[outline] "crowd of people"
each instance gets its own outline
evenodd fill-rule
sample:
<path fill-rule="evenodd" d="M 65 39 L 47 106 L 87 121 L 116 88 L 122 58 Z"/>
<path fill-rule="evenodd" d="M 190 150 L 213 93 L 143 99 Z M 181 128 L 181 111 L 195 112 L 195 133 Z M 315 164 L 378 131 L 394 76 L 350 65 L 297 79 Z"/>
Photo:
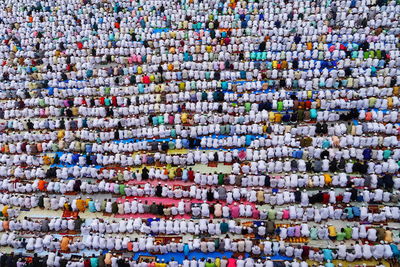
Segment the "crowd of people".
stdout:
<path fill-rule="evenodd" d="M 150 215 L 174 217 L 187 215 L 193 218 L 219 218 L 232 219 L 244 218 L 280 220 L 290 220 L 313 221 L 318 223 L 329 220 L 358 220 L 361 222 L 379 223 L 386 222 L 397 222 L 400 218 L 400 207 L 384 205 L 380 210 L 371 209 L 365 204 L 360 206 L 347 204 L 333 204 L 328 202 L 336 203 L 336 198 L 332 190 L 327 193 L 318 192 L 313 197 L 322 201 L 312 203 L 329 203 L 316 207 L 309 203 L 304 195 L 307 193 L 302 191 L 303 198 L 299 201 L 305 202 L 307 200 L 308 205 L 291 205 L 283 207 L 275 208 L 275 205 L 282 206 L 287 203 L 280 203 L 275 193 L 269 196 L 273 206 L 267 207 L 249 202 L 234 202 L 233 204 L 221 203 L 218 201 L 210 203 L 206 200 L 195 203 L 189 200 L 184 201 L 183 199 L 175 203 L 163 203 L 162 200 L 153 201 L 143 200 L 135 198 L 132 201 L 122 198 L 115 199 L 94 200 L 90 198 L 84 199 L 78 197 L 69 202 L 67 197 L 62 196 L 58 199 L 55 195 L 51 198 L 42 196 L 20 196 L 16 195 L 0 194 L 1 199 L 0 203 L 4 205 L 2 209 L 3 216 L 14 218 L 20 216 L 20 210 L 17 208 L 29 209 L 38 207 L 38 208 L 56 211 L 61 210 L 80 212 L 88 211 L 93 213 L 97 213 L 119 215 Z M 352 192 L 347 191 L 348 195 Z"/>
<path fill-rule="evenodd" d="M 51 1 L 5 0 L 0 2 L 0 218 L 0 266 L 139 267 L 319 267 L 352 266 L 360 262 L 381 267 L 400 259 L 400 209 L 398 205 L 400 197 L 400 73 L 400 2 L 396 0 L 137 0 L 57 0 Z M 140 255 L 153 255 L 157 260 L 140 260 Z"/>
<path fill-rule="evenodd" d="M 3 254 L 0 258 L 1 264 L 9 266 L 13 264 L 19 266 L 33 266 L 37 267 L 46 266 L 65 266 L 74 267 L 97 266 L 112 266 L 135 267 L 145 267 L 149 265 L 157 267 L 175 267 L 179 266 L 186 267 L 209 267 L 248 266 L 260 267 L 264 266 L 271 267 L 275 266 L 282 267 L 292 266 L 297 267 L 307 267 L 309 266 L 308 262 L 295 259 L 291 262 L 279 262 L 273 261 L 270 257 L 266 257 L 266 259 L 260 259 L 256 260 L 252 258 L 243 259 L 240 255 L 238 259 L 225 257 L 212 259 L 201 258 L 199 259 L 185 257 L 181 264 L 173 257 L 170 261 L 166 261 L 163 259 L 151 263 L 147 260 L 139 262 L 130 258 L 126 258 L 114 254 L 108 253 L 98 256 L 94 255 L 80 258 L 80 259 L 69 260 L 60 254 L 57 254 L 52 252 L 45 258 L 41 258 L 35 253 L 33 257 L 25 258 L 14 254 L 8 255 Z M 314 264 L 315 267 L 331 266 L 335 266 L 332 260 L 327 260 L 325 265 L 321 262 L 318 264 Z M 381 267 L 385 266 L 382 262 L 378 262 L 376 266 Z M 330 254 L 329 248 L 323 253 Z M 339 262 L 338 266 L 343 266 L 343 264 Z M 366 266 L 368 265 L 365 264 L 359 266 Z"/>
<path fill-rule="evenodd" d="M 205 219 L 193 220 L 175 219 L 171 218 L 167 219 L 157 219 L 156 217 L 144 220 L 140 218 L 133 219 L 111 220 L 97 218 L 88 220 L 67 218 L 58 218 L 35 220 L 26 217 L 21 220 L 7 220 L 3 221 L 0 230 L 6 232 L 2 237 L 0 241 L 0 245 L 7 245 L 8 239 L 8 232 L 14 233 L 19 231 L 36 233 L 59 232 L 74 231 L 83 233 L 84 238 L 83 243 L 88 247 L 99 246 L 98 238 L 107 234 L 130 234 L 134 233 L 152 235 L 178 235 L 186 233 L 197 236 L 201 235 L 213 237 L 223 235 L 228 238 L 227 234 L 244 235 L 254 234 L 256 236 L 262 238 L 284 240 L 292 238 L 306 237 L 312 240 L 337 240 L 337 241 L 366 239 L 370 242 L 379 242 L 383 241 L 389 243 L 397 242 L 400 238 L 398 229 L 393 230 L 382 225 L 376 226 L 359 225 L 355 224 L 351 225 L 350 223 L 339 229 L 332 224 L 316 225 L 311 226 L 305 222 L 301 222 L 288 224 L 276 224 L 274 216 L 270 215 L 265 221 L 250 225 L 245 220 L 245 223 L 239 223 L 233 219 L 229 220 L 211 220 Z M 36 241 L 27 246 L 27 250 L 42 249 L 43 241 Z M 44 244 L 47 246 L 53 239 L 51 235 L 46 235 Z M 225 247 L 225 249 L 232 247 L 230 245 Z M 92 234 L 95 234 L 95 240 Z M 34 240 L 33 236 L 30 240 Z"/>

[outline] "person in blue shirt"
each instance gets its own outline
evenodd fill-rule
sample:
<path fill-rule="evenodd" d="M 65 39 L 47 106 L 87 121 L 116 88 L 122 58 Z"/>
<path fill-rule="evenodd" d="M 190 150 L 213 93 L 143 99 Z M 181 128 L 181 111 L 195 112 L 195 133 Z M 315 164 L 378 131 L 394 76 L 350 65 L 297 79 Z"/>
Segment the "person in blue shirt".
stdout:
<path fill-rule="evenodd" d="M 97 267 L 98 265 L 98 258 L 93 254 L 91 258 L 90 259 L 90 263 L 91 267 Z"/>
<path fill-rule="evenodd" d="M 329 259 L 326 264 L 325 262 L 325 267 L 335 267 L 335 266 Z"/>
<path fill-rule="evenodd" d="M 310 118 L 312 119 L 316 119 L 317 117 L 317 113 L 316 109 L 312 109 L 314 108 L 310 109 Z"/>
<path fill-rule="evenodd" d="M 246 146 L 250 146 L 251 142 L 253 141 L 253 137 L 250 135 L 246 135 L 246 142 L 245 140 Z"/>
<path fill-rule="evenodd" d="M 187 257 L 190 251 L 189 245 L 186 243 L 185 243 L 183 248 L 183 252 L 186 257 Z"/>
<path fill-rule="evenodd" d="M 326 261 L 330 260 L 329 261 L 333 260 L 333 253 L 331 249 L 330 248 L 327 248 L 322 250 L 323 252 L 324 260 Z"/>
<path fill-rule="evenodd" d="M 182 139 L 182 146 L 187 149 L 188 147 L 189 149 L 189 140 L 187 139 Z"/>
<path fill-rule="evenodd" d="M 91 199 L 88 204 L 89 211 L 91 212 L 95 212 L 97 211 L 95 205 L 95 201 L 94 203 L 93 199 Z"/>
<path fill-rule="evenodd" d="M 354 217 L 359 217 L 360 215 L 360 208 L 355 206 L 354 207 L 353 205 L 352 210 Z"/>
<path fill-rule="evenodd" d="M 398 248 L 397 244 L 392 244 L 394 243 L 390 244 L 391 249 L 393 253 L 393 257 L 399 259 L 400 259 L 400 252 Z"/>
<path fill-rule="evenodd" d="M 347 215 L 347 219 L 353 219 L 354 217 L 353 211 L 352 207 L 349 206 L 344 209 L 344 214 L 345 214 Z"/>
<path fill-rule="evenodd" d="M 159 121 L 158 122 L 158 117 L 157 116 L 153 116 L 152 118 L 152 122 L 154 126 L 158 125 Z"/>
<path fill-rule="evenodd" d="M 364 160 L 370 160 L 372 157 L 372 150 L 368 148 L 366 148 L 365 150 L 364 148 L 363 154 Z"/>
<path fill-rule="evenodd" d="M 72 157 L 72 162 L 75 164 L 78 162 L 80 155 L 78 154 L 73 154 Z"/>
<path fill-rule="evenodd" d="M 325 149 L 329 148 L 331 145 L 330 141 L 328 139 L 324 139 L 326 140 L 323 140 L 322 144 L 322 148 Z"/>

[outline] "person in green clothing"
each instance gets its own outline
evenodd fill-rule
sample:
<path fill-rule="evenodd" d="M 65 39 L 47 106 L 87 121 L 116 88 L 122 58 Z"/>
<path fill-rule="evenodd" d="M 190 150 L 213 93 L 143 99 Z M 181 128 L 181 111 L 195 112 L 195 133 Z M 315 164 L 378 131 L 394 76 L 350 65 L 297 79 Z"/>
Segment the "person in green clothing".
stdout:
<path fill-rule="evenodd" d="M 44 99 L 39 99 L 39 104 L 42 108 L 43 107 L 46 105 Z"/>
<path fill-rule="evenodd" d="M 172 127 L 171 132 L 170 133 L 171 137 L 176 138 L 177 134 L 176 136 L 176 131 L 175 127 Z"/>
<path fill-rule="evenodd" d="M 379 50 L 376 50 L 376 57 L 377 59 L 381 59 L 382 58 L 382 54 L 381 50 L 377 49 Z"/>
<path fill-rule="evenodd" d="M 223 173 L 221 171 L 218 175 L 218 185 L 223 185 L 224 183 L 224 177 L 225 177 Z"/>
<path fill-rule="evenodd" d="M 111 208 L 112 214 L 117 214 L 118 212 L 118 203 L 116 202 L 112 202 Z"/>
<path fill-rule="evenodd" d="M 104 94 L 106 95 L 110 95 L 111 91 L 111 87 L 105 87 L 104 90 Z"/>
<path fill-rule="evenodd" d="M 101 210 L 104 211 L 105 211 L 107 203 L 107 199 L 104 199 L 101 204 Z"/>
<path fill-rule="evenodd" d="M 246 112 L 250 112 L 251 108 L 251 103 L 247 102 L 245 104 L 245 108 Z"/>
<path fill-rule="evenodd" d="M 229 226 L 227 222 L 225 220 L 221 220 L 223 221 L 220 223 L 220 229 L 222 234 L 226 234 L 229 230 Z"/>
<path fill-rule="evenodd" d="M 168 147 L 170 150 L 175 149 L 175 143 L 171 138 L 170 141 L 168 143 Z"/>
<path fill-rule="evenodd" d="M 218 101 L 218 93 L 219 92 L 215 91 L 213 93 L 213 101 Z"/>
<path fill-rule="evenodd" d="M 221 125 L 220 128 L 220 134 L 223 135 L 228 133 L 226 130 L 226 129 L 225 125 Z"/>
<path fill-rule="evenodd" d="M 208 97 L 208 95 L 206 91 L 203 91 L 201 97 L 202 101 L 207 101 Z"/>
<path fill-rule="evenodd" d="M 310 238 L 313 240 L 317 240 L 318 238 L 318 228 L 317 230 L 316 226 L 313 226 L 310 230 Z"/>
<path fill-rule="evenodd" d="M 297 117 L 298 121 L 303 121 L 304 119 L 304 110 L 300 109 L 298 111 L 298 116 Z"/>
<path fill-rule="evenodd" d="M 52 150 L 53 152 L 57 152 L 59 149 L 59 148 L 58 144 L 53 143 L 52 146 Z"/>
<path fill-rule="evenodd" d="M 390 149 L 387 149 L 383 151 L 383 158 L 385 159 L 389 159 L 390 158 L 392 153 Z"/>
<path fill-rule="evenodd" d="M 252 51 L 250 55 L 250 58 L 253 60 L 255 60 L 257 55 L 256 52 Z"/>
<path fill-rule="evenodd" d="M 125 191 L 126 185 L 122 183 L 122 184 L 119 185 L 119 192 L 121 195 L 125 195 Z"/>
<path fill-rule="evenodd" d="M 377 101 L 377 98 L 375 97 L 370 97 L 369 100 L 368 104 L 369 102 L 369 107 L 372 108 L 374 107 Z"/>
<path fill-rule="evenodd" d="M 353 59 L 358 58 L 358 51 L 352 51 L 351 55 Z"/>
<path fill-rule="evenodd" d="M 277 109 L 278 111 L 282 111 L 283 109 L 283 101 L 282 100 L 278 100 L 277 105 Z"/>
<path fill-rule="evenodd" d="M 215 267 L 215 263 L 210 260 L 212 259 L 208 259 L 206 263 L 205 262 L 205 267 Z"/>
<path fill-rule="evenodd" d="M 220 245 L 220 240 L 221 239 L 218 238 L 214 239 L 215 249 L 216 247 L 217 251 Z M 214 265 L 215 267 L 215 262 Z"/>
<path fill-rule="evenodd" d="M 350 225 L 347 225 L 344 229 L 345 234 L 345 238 L 348 240 L 352 238 L 352 227 L 351 229 Z"/>
<path fill-rule="evenodd" d="M 164 116 L 160 115 L 158 117 L 158 124 L 162 125 L 163 124 L 165 123 L 164 118 Z"/>
<path fill-rule="evenodd" d="M 228 124 L 226 125 L 225 126 L 225 132 L 228 134 L 230 134 L 231 130 L 231 126 Z"/>
<path fill-rule="evenodd" d="M 119 171 L 117 174 L 117 180 L 120 181 L 124 181 L 123 173 Z"/>
<path fill-rule="evenodd" d="M 337 241 L 341 241 L 345 240 L 346 236 L 346 234 L 344 228 L 341 228 L 341 231 L 337 233 L 336 239 Z"/>
<path fill-rule="evenodd" d="M 369 51 L 364 51 L 363 55 L 364 57 L 364 59 L 368 59 L 369 57 Z"/>
<path fill-rule="evenodd" d="M 271 206 L 271 208 L 272 209 L 268 210 L 268 219 L 271 220 L 271 221 L 276 219 L 276 216 L 277 212 L 274 207 L 275 206 Z"/>

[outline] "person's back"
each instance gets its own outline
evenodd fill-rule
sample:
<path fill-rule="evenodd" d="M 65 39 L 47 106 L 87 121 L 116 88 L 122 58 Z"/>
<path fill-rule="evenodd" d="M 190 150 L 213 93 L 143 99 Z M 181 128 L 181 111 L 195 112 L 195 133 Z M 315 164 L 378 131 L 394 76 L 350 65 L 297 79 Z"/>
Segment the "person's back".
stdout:
<path fill-rule="evenodd" d="M 17 267 L 16 262 L 17 262 L 16 257 L 12 254 L 7 257 L 6 265 L 4 266 L 13 267 Z"/>
<path fill-rule="evenodd" d="M 212 259 L 207 260 L 207 262 L 205 264 L 206 267 L 215 267 L 215 263 L 210 260 Z"/>
<path fill-rule="evenodd" d="M 228 261 L 227 267 L 236 267 L 236 259 L 234 258 L 229 258 Z"/>
<path fill-rule="evenodd" d="M 38 254 L 35 254 L 32 259 L 32 267 L 38 267 L 42 266 L 42 262 L 41 258 L 36 255 Z M 2 265 L 0 264 L 0 266 L 4 266 Z"/>
<path fill-rule="evenodd" d="M 112 264 L 112 260 L 110 259 L 112 259 L 112 255 L 111 253 L 107 253 L 105 256 L 104 261 L 105 265 L 109 266 L 110 265 Z"/>
<path fill-rule="evenodd" d="M 104 254 L 100 254 L 98 257 L 98 261 L 97 262 L 99 267 L 105 267 L 105 256 Z"/>
<path fill-rule="evenodd" d="M 91 267 L 98 267 L 99 265 L 99 260 L 95 255 L 92 255 L 91 259 L 90 257 L 90 263 Z"/>

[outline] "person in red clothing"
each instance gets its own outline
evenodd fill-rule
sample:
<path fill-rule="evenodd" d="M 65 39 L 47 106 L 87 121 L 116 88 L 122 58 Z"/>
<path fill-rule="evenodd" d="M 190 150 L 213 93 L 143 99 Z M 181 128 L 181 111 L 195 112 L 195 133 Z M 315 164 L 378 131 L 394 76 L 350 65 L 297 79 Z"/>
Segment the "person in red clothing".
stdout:
<path fill-rule="evenodd" d="M 229 258 L 228 261 L 227 267 L 236 267 L 236 259 L 232 258 Z"/>
<path fill-rule="evenodd" d="M 369 111 L 365 113 L 365 120 L 367 121 L 371 121 L 372 119 L 372 113 L 369 109 Z"/>
<path fill-rule="evenodd" d="M 151 84 L 149 83 L 151 82 L 149 76 L 145 75 L 144 77 L 143 75 L 143 83 L 147 84 Z"/>
<path fill-rule="evenodd" d="M 191 167 L 190 169 L 189 167 L 188 174 L 188 180 L 192 182 L 194 181 L 194 176 L 195 178 L 194 172 Z"/>
<path fill-rule="evenodd" d="M 231 38 L 228 37 L 224 38 L 224 43 L 225 45 L 229 45 L 231 40 L 229 39 Z"/>
<path fill-rule="evenodd" d="M 329 197 L 330 199 L 329 193 L 325 192 L 323 194 L 323 204 L 328 204 L 329 202 Z"/>
<path fill-rule="evenodd" d="M 80 42 L 75 43 L 77 44 L 77 48 L 79 49 L 83 49 L 83 44 L 84 43 Z"/>
<path fill-rule="evenodd" d="M 311 108 L 311 106 L 312 102 L 309 100 L 308 99 L 305 103 L 305 106 L 307 110 Z"/>
<path fill-rule="evenodd" d="M 148 263 L 147 266 L 148 267 L 154 267 L 155 265 L 155 261 L 152 261 Z"/>
<path fill-rule="evenodd" d="M 45 191 L 46 189 L 46 181 L 44 180 L 40 180 L 38 183 L 38 189 L 41 191 Z"/>
<path fill-rule="evenodd" d="M 239 210 L 239 206 L 238 208 L 237 203 L 234 203 L 234 204 L 231 209 L 231 214 L 232 218 L 238 218 L 240 213 Z"/>
<path fill-rule="evenodd" d="M 341 194 L 339 195 L 337 195 L 336 198 L 336 202 L 339 203 L 343 201 L 343 195 Z"/>
<path fill-rule="evenodd" d="M 84 261 L 84 267 L 91 267 L 91 265 L 90 258 L 86 258 Z"/>
<path fill-rule="evenodd" d="M 245 150 L 241 150 L 238 154 L 238 156 L 241 161 L 245 160 L 246 156 L 246 151 Z"/>
<path fill-rule="evenodd" d="M 131 242 L 128 242 L 127 246 L 127 250 L 129 251 L 133 251 L 133 242 L 129 241 Z"/>
<path fill-rule="evenodd" d="M 253 207 L 252 214 L 252 218 L 255 219 L 259 219 L 260 215 L 260 211 L 256 208 Z"/>
<path fill-rule="evenodd" d="M 181 167 L 178 167 L 175 172 L 175 177 L 179 179 L 183 178 L 182 177 L 183 171 Z"/>
<path fill-rule="evenodd" d="M 303 249 L 302 254 L 302 258 L 304 259 L 308 259 L 310 250 L 310 246 L 309 248 L 308 243 L 305 243 L 303 247 L 301 248 Z"/>
<path fill-rule="evenodd" d="M 112 96 L 112 104 L 115 108 L 116 107 L 118 106 L 117 101 L 117 97 L 116 96 Z"/>

